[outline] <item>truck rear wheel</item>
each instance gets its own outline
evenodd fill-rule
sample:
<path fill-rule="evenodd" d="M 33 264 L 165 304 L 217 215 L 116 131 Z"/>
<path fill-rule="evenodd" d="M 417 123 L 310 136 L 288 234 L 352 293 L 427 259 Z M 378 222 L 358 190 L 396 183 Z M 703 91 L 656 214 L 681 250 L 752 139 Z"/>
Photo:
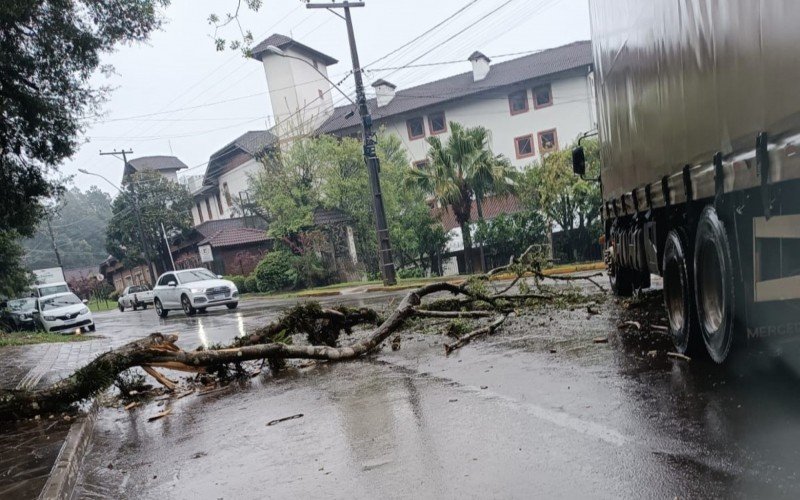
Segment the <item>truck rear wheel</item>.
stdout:
<path fill-rule="evenodd" d="M 686 232 L 681 228 L 671 230 L 667 236 L 664 250 L 663 265 L 663 295 L 668 318 L 669 329 L 676 351 L 682 354 L 689 353 L 693 355 L 702 353 L 704 348 L 702 338 L 697 321 L 694 300 L 694 290 L 691 255 Z"/>
<path fill-rule="evenodd" d="M 698 223 L 695 245 L 694 267 L 695 297 L 699 325 L 708 353 L 716 363 L 723 363 L 732 348 L 735 331 L 735 303 L 733 265 L 727 232 L 714 207 L 708 206 L 703 210 Z"/>

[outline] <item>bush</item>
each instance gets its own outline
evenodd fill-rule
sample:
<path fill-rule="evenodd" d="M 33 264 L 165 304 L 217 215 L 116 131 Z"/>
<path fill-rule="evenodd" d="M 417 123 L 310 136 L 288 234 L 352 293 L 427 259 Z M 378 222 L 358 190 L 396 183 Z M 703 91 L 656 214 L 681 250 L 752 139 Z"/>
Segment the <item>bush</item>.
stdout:
<path fill-rule="evenodd" d="M 241 293 L 247 293 L 248 291 L 246 284 L 245 277 L 240 275 L 234 275 L 232 276 L 226 276 L 225 278 L 234 283 L 240 294 Z"/>
<path fill-rule="evenodd" d="M 255 293 L 259 291 L 258 284 L 255 273 L 251 274 L 251 275 L 244 279 L 244 283 L 247 293 Z"/>
<path fill-rule="evenodd" d="M 323 262 L 312 251 L 308 251 L 300 256 L 294 256 L 292 263 L 298 275 L 298 285 L 307 288 L 326 285 L 330 284 L 333 280 L 333 272 L 325 266 Z"/>
<path fill-rule="evenodd" d="M 259 292 L 269 292 L 290 289 L 296 286 L 298 281 L 298 273 L 294 266 L 297 257 L 286 251 L 279 250 L 268 253 L 256 268 L 255 273 Z"/>
<path fill-rule="evenodd" d="M 413 268 L 398 269 L 397 274 L 398 278 L 402 279 L 417 278 L 424 278 L 424 271 L 419 268 L 415 267 Z"/>
<path fill-rule="evenodd" d="M 116 290 L 114 291 L 108 295 L 108 299 L 112 301 L 117 301 L 119 298 L 120 293 Z"/>

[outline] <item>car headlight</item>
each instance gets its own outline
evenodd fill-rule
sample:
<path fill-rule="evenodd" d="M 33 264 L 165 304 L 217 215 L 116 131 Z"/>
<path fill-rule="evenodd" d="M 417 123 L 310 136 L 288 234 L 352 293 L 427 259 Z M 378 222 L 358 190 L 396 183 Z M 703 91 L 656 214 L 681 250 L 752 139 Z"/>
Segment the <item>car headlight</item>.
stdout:
<path fill-rule="evenodd" d="M 79 312 L 79 314 L 83 315 L 88 313 L 90 312 L 89 308 L 85 307 L 83 307 Z"/>
<path fill-rule="evenodd" d="M 55 316 L 51 316 L 45 315 L 44 318 L 44 320 L 49 321 L 55 321 L 56 319 L 56 317 Z"/>
<path fill-rule="evenodd" d="M 197 294 L 204 293 L 205 289 L 203 288 L 191 288 L 190 292 Z"/>

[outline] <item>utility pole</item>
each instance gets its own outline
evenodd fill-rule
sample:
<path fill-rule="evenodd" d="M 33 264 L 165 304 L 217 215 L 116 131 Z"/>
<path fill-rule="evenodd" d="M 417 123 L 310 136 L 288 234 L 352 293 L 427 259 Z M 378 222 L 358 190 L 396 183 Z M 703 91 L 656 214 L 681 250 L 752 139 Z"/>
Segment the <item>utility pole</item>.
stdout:
<path fill-rule="evenodd" d="M 162 221 L 160 224 L 162 231 L 162 232 L 166 246 L 170 259 L 171 264 L 172 266 L 172 270 L 175 271 L 176 269 L 175 264 L 170 247 L 167 235 Z"/>
<path fill-rule="evenodd" d="M 151 276 L 151 284 L 154 283 L 157 276 L 150 258 L 149 245 L 149 241 L 143 228 L 137 199 L 134 186 L 134 182 L 128 182 L 131 200 L 137 224 L 140 240 L 144 248 L 144 258 L 147 265 L 148 271 Z M 132 150 L 125 151 L 124 149 L 120 151 L 102 152 L 98 153 L 102 156 L 109 155 L 119 158 L 117 155 L 121 155 L 122 157 L 124 168 L 128 166 L 126 154 L 133 154 Z"/>
<path fill-rule="evenodd" d="M 53 231 L 51 226 L 50 217 L 50 213 L 48 213 L 46 217 L 46 222 L 49 234 L 52 244 L 55 255 L 57 260 L 58 266 L 63 268 L 61 258 L 55 240 Z"/>
<path fill-rule="evenodd" d="M 343 9 L 347 29 L 355 82 L 356 100 L 362 124 L 364 158 L 368 170 L 373 203 L 381 271 L 384 285 L 396 285 L 396 275 L 389 236 L 379 178 L 380 166 L 376 151 L 376 143 L 372 128 L 372 119 L 367 104 L 363 86 L 362 71 L 360 66 L 350 11 L 350 7 L 364 7 L 364 2 L 350 2 L 346 1 L 340 3 L 306 4 L 308 9 Z"/>

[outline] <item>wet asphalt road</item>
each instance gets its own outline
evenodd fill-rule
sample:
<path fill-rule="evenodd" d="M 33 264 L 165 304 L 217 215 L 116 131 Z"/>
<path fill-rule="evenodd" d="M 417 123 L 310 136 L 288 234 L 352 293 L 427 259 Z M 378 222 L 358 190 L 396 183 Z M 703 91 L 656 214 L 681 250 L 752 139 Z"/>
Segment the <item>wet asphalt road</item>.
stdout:
<path fill-rule="evenodd" d="M 664 356 L 670 347 L 662 332 L 648 332 L 647 323 L 665 324 L 660 310 L 626 310 L 611 298 L 599 306 L 601 315 L 589 317 L 585 309 L 547 311 L 513 319 L 497 334 L 444 357 L 441 334 L 404 332 L 398 352 L 387 349 L 365 360 L 292 369 L 276 377 L 264 375 L 214 394 L 187 397 L 168 404 L 173 414 L 152 423 L 147 418 L 164 409 L 155 402 L 129 412 L 113 408 L 102 409 L 74 497 L 78 498 L 245 498 L 322 497 L 347 498 L 560 497 L 627 498 L 722 497 L 797 498 L 800 493 L 800 383 L 800 348 L 795 341 L 781 339 L 754 346 L 723 369 L 697 360 L 687 363 Z M 180 344 L 188 348 L 203 343 L 226 342 L 250 328 L 261 325 L 293 301 L 253 301 L 232 312 L 221 310 L 187 319 L 180 313 L 160 321 L 152 311 L 98 314 L 98 333 L 123 337 L 154 331 L 181 333 Z M 363 305 L 385 303 L 392 294 L 326 298 L 329 302 Z M 645 331 L 620 331 L 618 323 L 634 315 Z M 271 420 L 302 413 L 303 417 L 267 426 Z M 593 338 L 608 336 L 609 343 L 594 343 Z"/>

